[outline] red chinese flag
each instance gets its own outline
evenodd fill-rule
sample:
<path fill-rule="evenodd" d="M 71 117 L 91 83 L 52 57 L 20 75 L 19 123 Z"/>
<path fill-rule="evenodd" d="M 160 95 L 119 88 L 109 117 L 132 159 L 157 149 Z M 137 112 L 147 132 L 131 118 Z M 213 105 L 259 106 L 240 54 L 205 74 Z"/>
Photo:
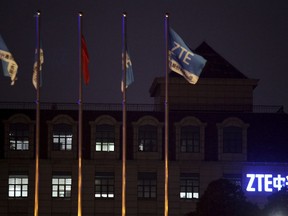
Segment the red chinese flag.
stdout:
<path fill-rule="evenodd" d="M 86 42 L 84 37 L 82 34 L 81 41 L 81 50 L 82 66 L 82 70 L 83 74 L 84 82 L 86 85 L 89 83 L 90 77 L 88 68 L 89 58 Z"/>

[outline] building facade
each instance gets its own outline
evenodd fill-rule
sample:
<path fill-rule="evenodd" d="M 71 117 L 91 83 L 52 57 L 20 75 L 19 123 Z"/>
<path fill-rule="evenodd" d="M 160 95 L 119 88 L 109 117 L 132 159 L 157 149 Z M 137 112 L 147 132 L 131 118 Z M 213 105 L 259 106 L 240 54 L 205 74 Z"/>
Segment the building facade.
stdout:
<path fill-rule="evenodd" d="M 176 74 L 171 73 L 169 79 L 169 204 L 169 215 L 174 216 L 185 215 L 195 209 L 197 202 L 211 181 L 221 178 L 227 178 L 241 186 L 249 200 L 262 206 L 266 201 L 267 196 L 288 184 L 288 116 L 281 107 L 253 106 L 253 92 L 259 80 L 247 78 L 218 54 L 207 43 L 202 43 L 195 51 L 205 57 L 208 61 L 197 84 L 193 86 Z M 154 104 L 148 105 L 127 104 L 127 181 L 126 206 L 127 216 L 163 215 L 164 209 L 164 87 L 164 78 L 155 78 L 149 93 L 154 99 Z M 96 215 L 107 216 L 121 215 L 122 157 L 122 110 L 120 104 L 85 104 L 83 114 L 83 144 L 82 149 L 83 159 L 82 188 L 83 215 L 88 216 Z M 76 104 L 54 104 L 42 103 L 40 117 L 40 143 L 39 216 L 77 216 L 78 147 L 78 112 Z M 1 103 L 0 120 L 0 215 L 33 215 L 34 207 L 35 165 L 35 105 L 31 103 Z"/>

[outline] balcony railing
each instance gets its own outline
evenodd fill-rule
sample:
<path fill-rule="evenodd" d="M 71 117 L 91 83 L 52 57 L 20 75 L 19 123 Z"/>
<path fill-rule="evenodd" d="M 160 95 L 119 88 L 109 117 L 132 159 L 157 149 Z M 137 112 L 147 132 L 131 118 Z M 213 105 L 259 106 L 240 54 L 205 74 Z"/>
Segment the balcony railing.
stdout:
<path fill-rule="evenodd" d="M 171 104 L 169 108 L 170 111 L 182 111 L 205 112 L 225 112 L 229 111 L 234 112 L 259 113 L 284 113 L 284 106 L 251 105 L 200 105 L 178 104 L 180 105 Z M 122 104 L 116 103 L 83 103 L 83 110 L 98 111 L 122 111 Z M 164 111 L 164 104 L 127 104 L 127 111 L 150 112 L 160 112 Z M 46 110 L 78 110 L 78 103 L 60 103 L 42 102 L 39 109 Z M 25 109 L 27 110 L 36 109 L 36 104 L 32 102 L 0 102 L 0 110 L 9 109 L 17 109 L 15 110 Z"/>

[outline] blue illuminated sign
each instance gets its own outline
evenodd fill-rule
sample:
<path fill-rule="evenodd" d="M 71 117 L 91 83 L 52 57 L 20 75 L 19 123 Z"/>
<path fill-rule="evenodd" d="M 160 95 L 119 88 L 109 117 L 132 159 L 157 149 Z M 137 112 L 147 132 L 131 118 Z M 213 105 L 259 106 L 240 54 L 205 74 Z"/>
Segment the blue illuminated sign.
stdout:
<path fill-rule="evenodd" d="M 284 176 L 280 174 L 272 175 L 274 174 L 246 174 L 246 177 L 248 181 L 246 189 L 247 192 L 273 192 L 278 191 L 284 186 L 288 186 L 288 175 L 286 176 Z"/>

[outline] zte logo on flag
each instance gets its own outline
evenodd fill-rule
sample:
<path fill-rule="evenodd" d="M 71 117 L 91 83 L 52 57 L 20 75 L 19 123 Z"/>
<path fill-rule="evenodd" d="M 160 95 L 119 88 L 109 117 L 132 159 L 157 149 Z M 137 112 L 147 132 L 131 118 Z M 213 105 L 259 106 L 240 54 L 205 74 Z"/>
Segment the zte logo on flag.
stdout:
<path fill-rule="evenodd" d="M 203 69 L 206 63 L 206 60 L 201 56 L 193 53 L 178 34 L 172 29 L 170 27 L 169 34 L 169 66 L 171 70 L 179 74 L 185 78 L 188 82 L 192 84 L 196 84 Z"/>
<path fill-rule="evenodd" d="M 185 48 L 181 46 L 181 45 L 174 41 L 174 45 L 175 45 L 171 50 L 172 53 L 177 56 L 178 59 L 182 60 L 182 62 L 188 65 L 190 64 L 191 58 L 193 55 L 194 57 L 194 53 L 193 53 L 189 50 L 188 50 Z"/>

